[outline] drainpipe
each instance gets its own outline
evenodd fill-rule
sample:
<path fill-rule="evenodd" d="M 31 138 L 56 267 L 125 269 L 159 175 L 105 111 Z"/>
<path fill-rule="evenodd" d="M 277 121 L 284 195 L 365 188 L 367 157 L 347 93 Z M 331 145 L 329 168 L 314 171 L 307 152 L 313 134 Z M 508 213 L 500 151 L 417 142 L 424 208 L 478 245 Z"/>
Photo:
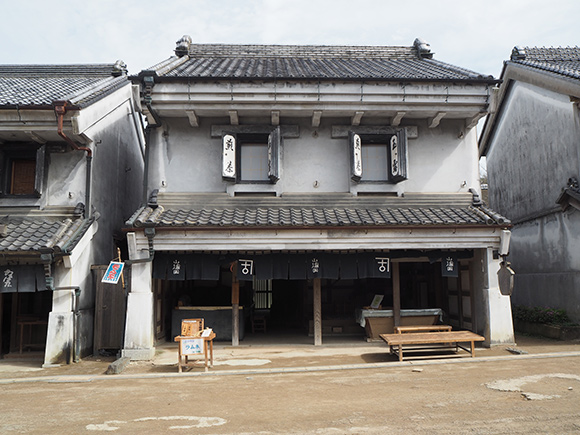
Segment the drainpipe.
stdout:
<path fill-rule="evenodd" d="M 57 116 L 58 127 L 57 132 L 59 136 L 60 136 L 76 150 L 86 152 L 86 177 L 85 200 L 85 218 L 89 218 L 91 215 L 91 180 L 92 158 L 92 151 L 89 147 L 79 146 L 63 132 L 63 128 L 64 116 L 67 110 L 66 107 L 66 101 L 54 102 L 54 109 Z"/>

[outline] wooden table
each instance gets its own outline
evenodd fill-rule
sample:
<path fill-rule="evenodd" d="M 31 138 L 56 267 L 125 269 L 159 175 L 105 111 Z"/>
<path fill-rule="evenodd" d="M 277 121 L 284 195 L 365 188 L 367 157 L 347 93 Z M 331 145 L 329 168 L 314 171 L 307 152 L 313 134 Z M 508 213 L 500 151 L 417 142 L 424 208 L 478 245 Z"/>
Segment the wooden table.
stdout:
<path fill-rule="evenodd" d="M 181 373 L 183 367 L 193 367 L 197 361 L 188 361 L 190 356 L 201 354 L 189 345 L 195 343 L 190 340 L 201 340 L 203 344 L 204 364 L 205 370 L 207 373 L 209 367 L 213 367 L 213 339 L 217 336 L 213 331 L 206 337 L 199 336 L 195 337 L 181 336 L 176 336 L 174 340 L 178 342 L 178 372 Z M 208 347 L 209 349 L 209 360 L 208 357 Z"/>
<path fill-rule="evenodd" d="M 419 325 L 417 326 L 398 326 L 394 327 L 394 333 L 403 333 L 424 332 L 448 331 L 449 331 L 453 328 L 449 325 Z"/>
<path fill-rule="evenodd" d="M 380 337 L 389 345 L 391 353 L 398 354 L 399 361 L 403 361 L 403 345 L 423 346 L 419 348 L 414 348 L 411 350 L 422 350 L 429 349 L 428 345 L 444 345 L 437 348 L 439 349 L 446 347 L 454 347 L 456 352 L 461 348 L 467 352 L 471 352 L 471 356 L 475 358 L 475 347 L 474 343 L 477 341 L 485 341 L 484 337 L 469 331 L 445 331 L 441 332 L 419 332 L 386 334 L 380 334 Z M 465 343 L 470 342 L 470 348 L 463 347 L 458 343 Z"/>

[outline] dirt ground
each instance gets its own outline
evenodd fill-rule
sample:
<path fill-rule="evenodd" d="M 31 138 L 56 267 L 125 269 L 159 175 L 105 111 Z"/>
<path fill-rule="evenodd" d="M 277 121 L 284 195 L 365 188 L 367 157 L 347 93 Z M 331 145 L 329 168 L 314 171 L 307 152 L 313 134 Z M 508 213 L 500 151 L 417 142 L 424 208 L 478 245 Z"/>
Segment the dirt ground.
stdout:
<path fill-rule="evenodd" d="M 235 349 L 227 346 L 216 349 L 216 366 L 206 374 L 201 367 L 180 375 L 176 373 L 173 350 L 160 351 L 154 362 L 132 363 L 122 375 L 101 375 L 108 362 L 98 357 L 72 366 L 40 370 L 22 365 L 20 371 L 0 369 L 0 433 L 83 433 L 106 432 L 150 434 L 159 433 L 232 434 L 380 434 L 427 433 L 455 434 L 524 433 L 561 434 L 580 433 L 580 343 L 526 338 L 518 340 L 519 355 L 504 348 L 478 349 L 476 357 L 433 359 L 399 363 L 377 343 L 344 348 L 332 345 L 315 348 L 248 347 Z"/>

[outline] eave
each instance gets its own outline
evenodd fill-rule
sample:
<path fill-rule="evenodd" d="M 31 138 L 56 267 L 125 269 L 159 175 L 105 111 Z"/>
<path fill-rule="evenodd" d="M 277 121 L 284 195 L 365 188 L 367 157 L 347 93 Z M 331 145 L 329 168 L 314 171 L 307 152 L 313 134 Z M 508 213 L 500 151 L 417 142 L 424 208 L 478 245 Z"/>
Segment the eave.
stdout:
<path fill-rule="evenodd" d="M 161 117 L 194 117 L 231 117 L 231 112 L 237 112 L 238 116 L 279 118 L 286 117 L 310 117 L 317 112 L 322 117 L 350 117 L 361 123 L 361 117 L 390 118 L 400 122 L 402 118 L 453 119 L 465 119 L 470 126 L 475 125 L 479 119 L 487 114 L 490 96 L 489 83 L 430 82 L 372 81 L 293 81 L 287 80 L 275 81 L 217 81 L 198 80 L 185 82 L 163 82 L 155 84 L 151 90 L 152 109 Z"/>

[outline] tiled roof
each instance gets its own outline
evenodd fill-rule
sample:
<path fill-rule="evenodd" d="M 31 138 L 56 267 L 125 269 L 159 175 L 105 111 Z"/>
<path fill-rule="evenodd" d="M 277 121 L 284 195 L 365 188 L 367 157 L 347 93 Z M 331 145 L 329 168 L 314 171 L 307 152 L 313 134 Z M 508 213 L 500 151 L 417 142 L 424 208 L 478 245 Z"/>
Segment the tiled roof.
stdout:
<path fill-rule="evenodd" d="M 162 227 L 195 227 L 202 228 L 221 227 L 290 228 L 294 227 L 307 228 L 350 226 L 368 227 L 425 226 L 492 225 L 509 226 L 510 221 L 481 205 L 473 205 L 470 195 L 421 195 L 408 198 L 388 198 L 356 197 L 349 195 L 296 195 L 258 199 L 253 197 L 236 197 L 200 195 L 182 196 L 165 194 L 158 197 L 159 205 L 151 204 L 138 210 L 126 224 L 137 227 L 149 226 Z"/>
<path fill-rule="evenodd" d="M 27 212 L 0 208 L 0 224 L 3 230 L 0 234 L 0 252 L 4 255 L 18 255 L 38 253 L 42 250 L 51 250 L 57 253 L 70 253 L 79 241 L 96 217 L 86 220 L 73 210 L 51 210 L 43 211 L 35 210 Z"/>
<path fill-rule="evenodd" d="M 580 79 L 580 47 L 560 47 L 556 48 L 552 47 L 548 48 L 544 47 L 515 47 L 512 53 L 510 62 L 517 64 L 555 73 L 563 76 Z"/>
<path fill-rule="evenodd" d="M 422 56 L 416 46 L 407 47 L 385 46 L 299 46 L 265 45 L 190 44 L 188 56 L 173 57 L 151 68 L 161 77 L 207 79 L 306 79 L 327 80 L 404 80 L 483 81 L 487 82 L 494 81 L 493 77 L 484 75 L 432 59 L 432 55 Z"/>
<path fill-rule="evenodd" d="M 87 106 L 127 84 L 127 78 L 122 68 L 122 63 L 102 65 L 0 65 L 0 107 L 27 107 L 34 106 L 45 107 L 52 106 L 54 101 L 68 101 L 72 106 L 80 108 Z"/>

